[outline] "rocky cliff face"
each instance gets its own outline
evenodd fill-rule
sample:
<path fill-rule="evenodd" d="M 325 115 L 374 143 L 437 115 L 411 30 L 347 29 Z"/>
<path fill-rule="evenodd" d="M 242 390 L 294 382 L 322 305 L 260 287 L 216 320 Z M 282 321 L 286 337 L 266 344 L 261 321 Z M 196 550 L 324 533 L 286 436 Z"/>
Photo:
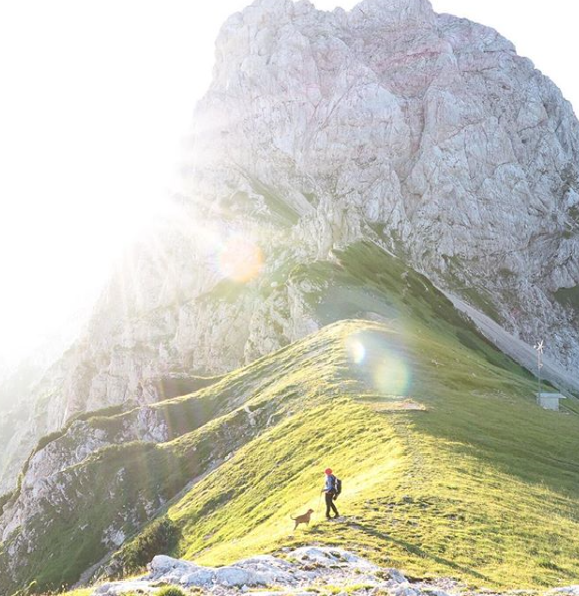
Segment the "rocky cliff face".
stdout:
<path fill-rule="evenodd" d="M 73 413 L 134 400 L 144 405 L 160 398 L 148 379 L 191 373 L 216 374 L 252 360 L 309 333 L 328 321 L 304 297 L 311 283 L 294 274 L 300 263 L 331 257 L 331 251 L 364 237 L 400 256 L 439 285 L 488 313 L 511 333 L 529 342 L 545 336 L 552 356 L 571 372 L 579 365 L 579 178 L 578 174 L 579 124 L 557 87 L 494 30 L 452 16 L 435 14 L 428 0 L 365 0 L 351 11 L 321 12 L 307 1 L 259 0 L 225 22 L 217 42 L 214 80 L 198 107 L 183 168 L 183 183 L 165 227 L 131 253 L 112 280 L 86 332 L 37 388 L 35 415 L 6 449 L 10 460 L 0 487 L 8 488 L 38 436 L 60 427 Z"/>
<path fill-rule="evenodd" d="M 428 1 L 364 1 L 350 12 L 319 13 L 308 2 L 260 2 L 228 20 L 218 43 L 215 80 L 196 117 L 205 126 L 197 133 L 190 190 L 219 198 L 221 208 L 239 210 L 240 188 L 257 211 L 261 201 L 248 179 L 274 189 L 300 218 L 291 231 L 298 243 L 314 257 L 325 257 L 332 248 L 374 230 L 378 239 L 446 288 L 453 289 L 489 311 L 510 330 L 531 342 L 538 335 L 548 335 L 552 351 L 571 370 L 579 357 L 576 328 L 579 239 L 577 160 L 579 126 L 570 107 L 554 85 L 527 60 L 517 56 L 512 45 L 491 29 L 446 15 L 435 15 Z"/>

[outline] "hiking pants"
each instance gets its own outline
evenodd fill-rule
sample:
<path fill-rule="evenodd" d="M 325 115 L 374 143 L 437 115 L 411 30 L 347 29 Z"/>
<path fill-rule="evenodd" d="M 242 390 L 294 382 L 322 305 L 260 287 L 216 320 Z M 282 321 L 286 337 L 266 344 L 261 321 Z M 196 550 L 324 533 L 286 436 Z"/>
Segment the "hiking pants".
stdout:
<path fill-rule="evenodd" d="M 330 510 L 334 511 L 334 516 L 337 517 L 339 516 L 339 513 L 334 503 L 333 496 L 334 498 L 334 493 L 332 492 L 326 492 L 325 494 L 326 510 L 326 517 L 329 518 L 330 516 Z"/>

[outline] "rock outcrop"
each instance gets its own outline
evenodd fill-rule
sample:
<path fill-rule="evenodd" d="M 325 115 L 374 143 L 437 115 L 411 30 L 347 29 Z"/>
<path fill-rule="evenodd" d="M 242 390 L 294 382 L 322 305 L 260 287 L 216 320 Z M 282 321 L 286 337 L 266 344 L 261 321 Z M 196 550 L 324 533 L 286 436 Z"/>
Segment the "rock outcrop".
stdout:
<path fill-rule="evenodd" d="M 149 573 L 133 581 L 107 583 L 95 589 L 92 596 L 117 596 L 130 590 L 154 593 L 155 587 L 164 584 L 200 588 L 225 594 L 236 593 L 240 589 L 258 588 L 262 590 L 267 587 L 273 592 L 280 590 L 288 594 L 309 592 L 314 587 L 322 589 L 324 585 L 342 586 L 366 584 L 373 587 L 380 586 L 399 587 L 409 583 L 402 574 L 394 570 L 381 570 L 378 566 L 359 556 L 339 548 L 317 547 L 302 547 L 292 550 L 287 548 L 281 556 L 258 556 L 243 560 L 229 566 L 211 568 L 161 555 L 155 557 L 149 566 Z"/>
<path fill-rule="evenodd" d="M 579 364 L 579 125 L 570 106 L 552 82 L 516 53 L 512 44 L 490 28 L 432 10 L 429 0 L 365 0 L 350 11 L 319 12 L 308 0 L 258 0 L 226 21 L 217 40 L 215 73 L 211 87 L 197 107 L 188 150 L 183 161 L 183 182 L 165 226 L 131 253 L 111 281 L 85 333 L 37 387 L 35 413 L 6 449 L 10 461 L 0 484 L 5 489 L 13 485 L 19 467 L 41 435 L 58 429 L 75 413 L 133 400 L 144 405 L 160 397 L 147 389 L 151 377 L 222 373 L 289 343 L 327 323 L 304 297 L 312 283 L 323 287 L 324 280 L 302 280 L 295 274 L 301 264 L 332 257 L 332 251 L 364 238 L 401 257 L 441 287 L 456 294 L 500 323 L 506 330 L 529 343 L 543 336 L 552 357 L 573 374 Z"/>
<path fill-rule="evenodd" d="M 149 566 L 149 573 L 139 578 L 124 582 L 107 583 L 95 589 L 90 596 L 119 596 L 130 593 L 155 594 L 160 585 L 173 585 L 182 588 L 194 587 L 224 596 L 238 594 L 240 589 L 245 593 L 257 596 L 266 595 L 303 596 L 317 594 L 356 594 L 360 596 L 383 594 L 390 596 L 442 596 L 467 594 L 487 594 L 489 590 L 480 592 L 469 590 L 454 579 L 446 578 L 420 581 L 409 579 L 397 569 L 381 567 L 358 555 L 340 548 L 316 546 L 306 546 L 295 549 L 286 549 L 277 556 L 259 556 L 243 560 L 229 566 L 214 568 L 200 566 L 193 563 L 164 556 L 156 556 Z M 546 593 L 552 596 L 559 594 L 577 595 L 577 585 L 552 590 Z M 518 591 L 506 592 L 514 595 Z"/>

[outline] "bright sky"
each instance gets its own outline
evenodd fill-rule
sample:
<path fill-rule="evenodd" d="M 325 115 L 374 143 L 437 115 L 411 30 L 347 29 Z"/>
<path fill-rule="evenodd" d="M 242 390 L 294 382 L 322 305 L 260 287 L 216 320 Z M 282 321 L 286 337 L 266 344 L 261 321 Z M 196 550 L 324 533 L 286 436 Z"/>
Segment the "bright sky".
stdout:
<path fill-rule="evenodd" d="M 88 307 L 106 278 L 116 254 L 159 209 L 171 180 L 181 135 L 187 130 L 195 101 L 202 95 L 210 80 L 214 40 L 225 17 L 249 3 L 244 0 L 218 0 L 212 3 L 195 0 L 6 0 L 0 4 L 0 290 L 0 368 L 3 361 L 14 361 Z M 520 53 L 528 56 L 559 85 L 574 104 L 579 106 L 579 83 L 576 65 L 579 43 L 576 31 L 577 11 L 574 0 L 432 0 L 437 12 L 450 12 L 495 27 L 515 43 Z M 338 5 L 348 9 L 357 3 L 353 0 L 313 0 L 318 8 L 331 9 Z"/>

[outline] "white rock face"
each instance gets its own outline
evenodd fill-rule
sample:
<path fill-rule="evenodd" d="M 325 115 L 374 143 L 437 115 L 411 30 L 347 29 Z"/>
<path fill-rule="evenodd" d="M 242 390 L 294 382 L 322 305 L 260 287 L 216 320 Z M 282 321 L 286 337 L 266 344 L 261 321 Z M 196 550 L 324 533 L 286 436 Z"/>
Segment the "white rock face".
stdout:
<path fill-rule="evenodd" d="M 135 581 L 107 583 L 99 587 L 93 592 L 93 596 L 114 596 L 125 593 L 130 590 L 137 591 L 141 588 L 146 594 L 154 585 L 171 584 L 186 588 L 196 587 L 224 594 L 237 594 L 239 589 L 271 587 L 284 589 L 289 593 L 294 594 L 308 592 L 309 588 L 326 584 L 343 585 L 345 590 L 348 585 L 366 583 L 372 588 L 376 587 L 399 588 L 409 583 L 400 572 L 393 570 L 382 570 L 371 562 L 341 548 L 306 546 L 287 552 L 283 558 L 269 555 L 257 556 L 239 561 L 232 565 L 215 568 L 200 566 L 188 561 L 180 560 L 163 555 L 155 556 L 149 567 L 149 573 Z M 380 571 L 390 578 L 386 581 L 375 575 Z"/>
<path fill-rule="evenodd" d="M 537 334 L 548 334 L 551 350 L 571 371 L 579 361 L 576 312 L 565 308 L 552 296 L 558 289 L 576 287 L 579 279 L 579 213 L 568 205 L 576 203 L 579 129 L 570 105 L 564 101 L 556 87 L 526 60 L 517 56 L 512 45 L 491 29 L 446 15 L 436 16 L 427 2 L 365 0 L 350 12 L 321 13 L 307 2 L 256 2 L 249 10 L 234 16 L 224 25 L 218 45 L 215 81 L 197 112 L 197 121 L 206 125 L 196 133 L 190 192 L 202 188 L 227 208 L 236 208 L 231 194 L 254 179 L 277 192 L 301 218 L 291 232 L 303 251 L 324 259 L 332 248 L 368 235 L 368 222 L 382 228 L 381 240 L 444 287 L 467 287 L 491 302 L 504 325 L 531 342 Z"/>
<path fill-rule="evenodd" d="M 3 509 L 0 519 L 0 543 L 4 542 L 18 529 L 21 533 L 21 541 L 32 539 L 26 523 L 38 515 L 44 514 L 42 508 L 47 503 L 57 504 L 61 501 L 67 502 L 71 497 L 70 479 L 76 476 L 69 468 L 82 461 L 98 450 L 110 445 L 116 445 L 133 441 L 144 441 L 154 443 L 159 443 L 168 440 L 168 431 L 166 423 L 157 411 L 144 407 L 137 411 L 130 417 L 115 431 L 107 431 L 90 425 L 85 421 L 80 420 L 73 422 L 66 434 L 52 441 L 32 456 L 21 479 L 21 488 L 17 498 L 9 502 Z M 118 546 L 124 542 L 125 536 L 114 527 L 103 541 L 109 545 Z"/>
<path fill-rule="evenodd" d="M 84 335 L 38 386 L 36 414 L 6 449 L 10 461 L 0 481 L 0 490 L 13 484 L 19 467 L 40 435 L 60 427 L 71 414 L 132 400 L 145 404 L 159 397 L 143 389 L 149 378 L 186 372 L 219 373 L 255 359 L 317 329 L 323 322 L 304 298 L 303 282 L 290 275 L 294 265 L 332 257 L 332 250 L 367 238 L 400 256 L 439 285 L 494 316 L 509 332 L 529 343 L 546 337 L 550 357 L 576 376 L 579 364 L 579 297 L 579 124 L 557 87 L 494 30 L 453 16 L 435 14 L 428 0 L 365 0 L 351 11 L 319 12 L 309 1 L 259 0 L 226 21 L 217 41 L 213 84 L 197 108 L 174 214 L 154 240 L 137 247 L 111 281 Z M 240 237 L 260 246 L 264 263 L 258 276 L 242 284 L 226 279 L 228 246 Z"/>

